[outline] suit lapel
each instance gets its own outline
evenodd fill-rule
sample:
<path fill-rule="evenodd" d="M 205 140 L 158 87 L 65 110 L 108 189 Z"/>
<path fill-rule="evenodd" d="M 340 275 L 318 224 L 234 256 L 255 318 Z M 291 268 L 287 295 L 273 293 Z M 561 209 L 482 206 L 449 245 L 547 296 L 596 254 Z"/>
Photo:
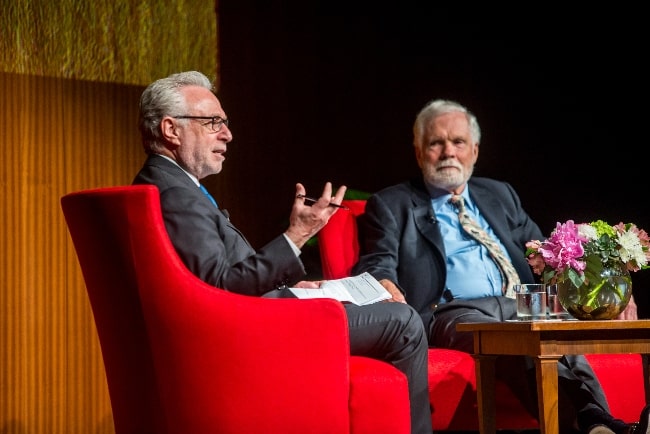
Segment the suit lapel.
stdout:
<path fill-rule="evenodd" d="M 413 215 L 417 229 L 427 241 L 433 245 L 441 257 L 445 257 L 444 243 L 440 231 L 437 226 L 437 221 L 431 205 L 431 201 L 427 193 L 423 190 L 415 186 L 412 196 L 413 208 Z"/>

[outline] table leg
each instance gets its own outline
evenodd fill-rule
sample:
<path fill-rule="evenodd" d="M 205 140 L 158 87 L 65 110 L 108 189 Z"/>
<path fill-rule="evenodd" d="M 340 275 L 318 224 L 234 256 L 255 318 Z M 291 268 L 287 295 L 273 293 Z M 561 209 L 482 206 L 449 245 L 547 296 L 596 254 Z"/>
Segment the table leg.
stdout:
<path fill-rule="evenodd" d="M 537 388 L 540 434 L 555 433 L 559 433 L 558 408 L 558 371 L 557 364 L 560 356 L 549 356 L 551 357 L 538 356 L 535 360 L 536 370 Z"/>
<path fill-rule="evenodd" d="M 643 382 L 645 393 L 645 402 L 650 402 L 650 354 L 641 354 L 641 363 L 643 367 Z"/>
<path fill-rule="evenodd" d="M 495 366 L 496 356 L 474 355 L 477 390 L 478 417 L 480 434 L 492 434 L 496 433 L 495 381 Z"/>

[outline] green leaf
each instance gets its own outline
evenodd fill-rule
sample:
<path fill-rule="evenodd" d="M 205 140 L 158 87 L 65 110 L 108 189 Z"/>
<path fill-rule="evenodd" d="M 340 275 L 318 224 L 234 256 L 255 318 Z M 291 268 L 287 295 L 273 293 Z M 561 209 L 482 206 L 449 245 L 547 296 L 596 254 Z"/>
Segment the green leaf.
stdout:
<path fill-rule="evenodd" d="M 585 275 L 580 273 L 575 270 L 571 268 L 569 268 L 566 272 L 568 278 L 571 282 L 577 289 L 579 287 L 584 283 L 585 279 Z"/>
<path fill-rule="evenodd" d="M 364 200 L 368 198 L 371 194 L 371 193 L 366 192 L 359 190 L 351 189 L 347 189 L 345 195 L 344 194 L 344 199 L 349 200 Z"/>

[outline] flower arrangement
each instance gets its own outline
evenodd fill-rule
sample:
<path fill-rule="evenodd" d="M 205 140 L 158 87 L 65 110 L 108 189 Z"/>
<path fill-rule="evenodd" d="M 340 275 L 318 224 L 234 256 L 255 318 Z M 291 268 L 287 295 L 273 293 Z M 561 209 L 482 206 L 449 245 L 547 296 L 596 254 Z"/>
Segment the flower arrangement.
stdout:
<path fill-rule="evenodd" d="M 622 223 L 612 226 L 601 220 L 588 223 L 575 224 L 573 220 L 558 224 L 546 241 L 532 240 L 526 243 L 526 258 L 534 273 L 541 275 L 543 282 L 548 284 L 569 285 L 578 290 L 585 289 L 571 307 L 564 306 L 574 317 L 578 309 L 580 314 L 600 308 L 599 293 L 604 287 L 614 291 L 616 297 L 626 305 L 629 300 L 629 295 L 625 298 L 621 288 L 625 289 L 625 285 L 607 283 L 607 270 L 616 270 L 628 276 L 625 282 L 631 288 L 629 273 L 648 268 L 650 257 L 650 238 L 647 233 L 632 223 Z M 611 311 L 612 308 L 609 304 L 604 308 Z"/>
<path fill-rule="evenodd" d="M 526 257 L 534 272 L 542 276 L 542 280 L 546 283 L 569 280 L 575 287 L 580 287 L 588 279 L 601 275 L 602 268 L 623 265 L 629 272 L 649 268 L 648 263 L 650 259 L 650 238 L 647 233 L 632 223 L 620 223 L 612 227 L 601 219 L 588 224 L 575 224 L 572 219 L 563 224 L 558 222 L 550 237 L 546 241 L 532 240 L 526 243 Z"/>

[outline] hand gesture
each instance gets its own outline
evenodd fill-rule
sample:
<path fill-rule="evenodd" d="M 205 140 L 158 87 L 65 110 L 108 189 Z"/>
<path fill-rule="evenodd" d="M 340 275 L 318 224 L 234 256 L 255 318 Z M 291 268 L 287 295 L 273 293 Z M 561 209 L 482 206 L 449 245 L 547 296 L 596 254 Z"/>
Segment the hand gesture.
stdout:
<path fill-rule="evenodd" d="M 332 215 L 340 209 L 329 204 L 340 204 L 346 192 L 346 186 L 340 186 L 333 197 L 332 194 L 332 186 L 331 182 L 327 182 L 320 197 L 311 205 L 307 205 L 304 198 L 306 194 L 304 186 L 298 182 L 296 185 L 296 194 L 289 221 L 289 227 L 285 233 L 299 249 L 324 226 Z"/>

